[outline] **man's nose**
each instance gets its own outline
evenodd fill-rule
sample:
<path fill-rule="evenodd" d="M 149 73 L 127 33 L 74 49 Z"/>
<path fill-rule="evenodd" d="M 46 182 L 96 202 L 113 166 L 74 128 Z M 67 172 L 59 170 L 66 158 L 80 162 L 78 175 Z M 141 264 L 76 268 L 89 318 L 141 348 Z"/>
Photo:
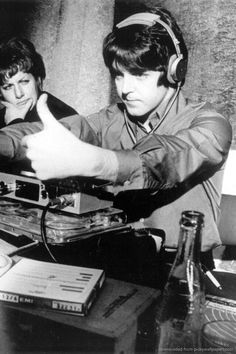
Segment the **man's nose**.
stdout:
<path fill-rule="evenodd" d="M 19 99 L 19 98 L 23 97 L 24 93 L 22 89 L 19 85 L 16 85 L 14 88 L 15 97 Z"/>
<path fill-rule="evenodd" d="M 131 75 L 124 75 L 123 79 L 122 88 L 122 96 L 126 97 L 128 94 L 134 90 L 134 81 Z"/>

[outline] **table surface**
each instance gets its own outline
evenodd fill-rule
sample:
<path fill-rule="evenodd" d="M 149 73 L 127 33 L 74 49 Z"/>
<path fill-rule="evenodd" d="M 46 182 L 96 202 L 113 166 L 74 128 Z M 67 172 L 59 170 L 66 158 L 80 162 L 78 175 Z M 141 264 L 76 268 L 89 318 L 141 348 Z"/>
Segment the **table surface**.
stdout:
<path fill-rule="evenodd" d="M 129 283 L 109 278 L 107 278 L 97 298 L 91 308 L 87 316 L 81 316 L 62 313 L 52 310 L 26 307 L 14 305 L 7 305 L 16 308 L 16 307 L 21 311 L 30 313 L 51 320 L 85 330 L 89 332 L 95 333 L 110 337 L 118 337 L 130 327 L 147 308 L 157 299 L 160 294 L 158 290 Z"/>
<path fill-rule="evenodd" d="M 101 336 L 112 339 L 115 343 L 114 352 L 119 354 L 120 350 L 126 353 L 134 352 L 133 350 L 137 332 L 138 319 L 149 307 L 153 305 L 161 292 L 155 289 L 130 283 L 123 281 L 112 279 L 107 277 L 94 303 L 86 316 L 73 315 L 46 309 L 34 308 L 16 304 L 0 303 L 2 322 L 0 325 L 0 336 L 2 341 L 1 348 L 8 348 L 9 343 L 13 343 L 18 341 L 18 337 L 22 336 L 21 329 L 34 322 L 32 331 L 41 331 L 39 323 L 43 322 L 41 336 L 43 337 L 45 331 L 54 326 L 60 328 L 59 333 L 64 326 L 66 332 L 71 327 L 71 332 L 75 333 L 79 330 L 91 334 Z M 18 248 L 8 244 L 5 241 L 1 240 L 0 248 L 4 254 L 13 251 Z M 14 256 L 14 260 L 17 261 L 22 257 Z M 31 330 L 25 329 L 28 334 Z M 19 325 L 14 325 L 19 321 Z"/>

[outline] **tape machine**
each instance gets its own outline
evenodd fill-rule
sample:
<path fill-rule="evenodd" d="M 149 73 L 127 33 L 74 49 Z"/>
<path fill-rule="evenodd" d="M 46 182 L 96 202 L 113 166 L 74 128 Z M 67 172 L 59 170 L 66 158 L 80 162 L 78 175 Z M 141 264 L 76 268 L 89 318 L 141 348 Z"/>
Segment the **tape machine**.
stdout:
<path fill-rule="evenodd" d="M 60 180 L 51 180 L 47 182 L 43 182 L 35 178 L 32 173 L 28 172 L 19 174 L 15 174 L 0 172 L 0 229 L 1 229 L 17 236 L 23 234 L 35 240 L 41 241 L 41 226 L 43 211 L 48 208 L 45 218 L 45 224 L 48 243 L 53 243 L 58 244 L 72 242 L 81 238 L 90 237 L 95 234 L 106 233 L 116 230 L 121 231 L 127 229 L 125 213 L 118 209 L 112 207 L 113 203 L 111 194 L 106 191 L 106 184 L 103 180 L 98 183 L 91 179 L 68 178 Z"/>

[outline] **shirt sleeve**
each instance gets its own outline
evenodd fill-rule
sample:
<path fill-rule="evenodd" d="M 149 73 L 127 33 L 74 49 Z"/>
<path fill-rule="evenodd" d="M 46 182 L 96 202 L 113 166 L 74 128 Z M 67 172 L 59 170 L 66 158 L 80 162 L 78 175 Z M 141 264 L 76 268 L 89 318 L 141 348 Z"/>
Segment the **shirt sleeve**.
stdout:
<path fill-rule="evenodd" d="M 5 127 L 0 130 L 0 161 L 17 160 L 22 160 L 25 156 L 25 150 L 21 144 L 21 141 L 24 136 L 27 135 L 39 132 L 43 126 L 41 122 L 33 123 L 26 123 L 23 122 L 14 124 Z"/>
<path fill-rule="evenodd" d="M 7 160 L 19 161 L 25 158 L 25 149 L 21 143 L 22 139 L 24 136 L 36 133 L 43 129 L 43 124 L 40 122 L 23 122 L 15 124 L 6 126 L 0 130 L 0 161 L 9 161 Z M 76 115 L 64 118 L 60 120 L 61 125 L 62 124 L 76 136 L 82 140 L 94 145 L 98 145 L 98 140 L 96 135 L 93 130 L 87 122 L 86 119 L 79 115 Z"/>
<path fill-rule="evenodd" d="M 232 129 L 230 124 L 227 119 L 215 112 L 208 110 L 202 110 L 192 121 L 188 128 L 182 129 L 177 132 L 173 135 L 159 135 L 154 133 L 146 136 L 137 143 L 131 151 L 117 152 L 119 164 L 119 171 L 117 177 L 117 183 L 122 184 L 128 181 L 139 188 L 145 188 L 157 190 L 162 189 L 169 189 L 188 179 L 207 176 L 207 178 L 214 174 L 224 163 L 227 157 L 231 142 L 232 136 Z"/>

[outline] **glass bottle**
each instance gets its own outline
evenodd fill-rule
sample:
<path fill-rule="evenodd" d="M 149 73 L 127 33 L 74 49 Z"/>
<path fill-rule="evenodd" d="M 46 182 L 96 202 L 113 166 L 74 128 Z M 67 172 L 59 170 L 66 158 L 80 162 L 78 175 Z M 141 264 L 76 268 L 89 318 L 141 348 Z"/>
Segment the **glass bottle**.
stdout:
<path fill-rule="evenodd" d="M 201 348 L 201 330 L 203 319 L 203 313 L 205 297 L 204 289 L 204 285 L 200 262 L 201 237 L 204 220 L 204 215 L 196 211 L 184 211 L 181 216 L 180 223 L 180 229 L 177 254 L 164 289 L 161 303 L 156 318 L 158 341 L 156 348 L 156 353 L 172 352 L 183 351 L 186 353 L 193 353 L 195 348 Z"/>

